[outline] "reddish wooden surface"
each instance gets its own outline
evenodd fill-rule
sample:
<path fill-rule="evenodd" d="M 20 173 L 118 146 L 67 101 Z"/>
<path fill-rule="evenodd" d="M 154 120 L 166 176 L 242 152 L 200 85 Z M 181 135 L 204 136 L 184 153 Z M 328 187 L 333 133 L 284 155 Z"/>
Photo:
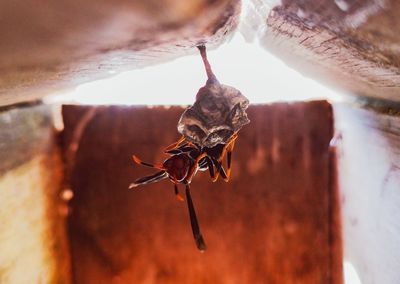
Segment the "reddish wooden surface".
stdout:
<path fill-rule="evenodd" d="M 151 169 L 133 164 L 130 156 L 135 153 L 147 161 L 162 161 L 162 148 L 177 139 L 176 124 L 183 109 L 178 107 L 164 108 L 107 107 L 98 109 L 83 131 L 70 180 L 74 195 L 69 223 L 75 283 L 280 283 L 341 283 L 341 247 L 337 221 L 336 188 L 332 180 L 329 147 L 332 134 L 332 111 L 328 102 L 309 102 L 311 103 L 279 104 L 250 107 L 248 112 L 251 123 L 240 132 L 233 158 L 233 174 L 231 182 L 211 182 L 207 173 L 199 173 L 192 182 L 192 194 L 208 249 L 204 254 L 197 252 L 192 236 L 186 205 L 175 200 L 172 184 L 167 181 L 128 191 L 128 185 L 136 178 L 151 173 Z M 64 141 L 67 147 L 79 118 L 91 107 L 65 106 L 63 110 L 65 123 Z"/>

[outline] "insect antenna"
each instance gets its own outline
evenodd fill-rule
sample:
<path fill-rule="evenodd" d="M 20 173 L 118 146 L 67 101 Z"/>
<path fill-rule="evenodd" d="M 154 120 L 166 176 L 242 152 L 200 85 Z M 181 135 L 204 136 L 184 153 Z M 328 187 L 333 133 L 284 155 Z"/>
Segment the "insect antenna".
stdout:
<path fill-rule="evenodd" d="M 197 248 L 202 252 L 204 252 L 207 248 L 202 235 L 200 229 L 197 218 L 192 199 L 191 197 L 189 184 L 186 184 L 186 196 L 188 207 L 191 225 L 193 234 L 196 244 Z"/>
<path fill-rule="evenodd" d="M 163 166 L 160 164 L 152 164 L 145 162 L 144 162 L 139 158 L 137 156 L 133 155 L 132 158 L 133 159 L 135 163 L 149 167 L 159 169 L 163 169 Z"/>

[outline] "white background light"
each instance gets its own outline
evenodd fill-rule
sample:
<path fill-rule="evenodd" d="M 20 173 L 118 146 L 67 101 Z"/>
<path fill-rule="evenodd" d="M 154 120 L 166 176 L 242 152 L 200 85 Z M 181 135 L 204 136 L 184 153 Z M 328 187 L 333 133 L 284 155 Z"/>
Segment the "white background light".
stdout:
<path fill-rule="evenodd" d="M 277 101 L 296 101 L 325 98 L 335 99 L 338 95 L 333 91 L 323 86 L 291 69 L 256 43 L 247 43 L 238 32 L 232 41 L 220 47 L 216 50 L 208 52 L 208 57 L 216 76 L 221 83 L 233 86 L 238 89 L 249 98 L 251 103 L 267 103 Z M 193 55 L 180 58 L 170 62 L 122 73 L 110 78 L 80 85 L 72 92 L 59 96 L 54 100 L 63 102 L 67 101 L 82 104 L 113 104 L 136 105 L 183 105 L 192 104 L 198 89 L 206 82 L 206 76 L 200 55 Z"/>
<path fill-rule="evenodd" d="M 361 284 L 361 281 L 353 265 L 349 262 L 345 261 L 344 264 L 344 272 L 345 284 Z"/>

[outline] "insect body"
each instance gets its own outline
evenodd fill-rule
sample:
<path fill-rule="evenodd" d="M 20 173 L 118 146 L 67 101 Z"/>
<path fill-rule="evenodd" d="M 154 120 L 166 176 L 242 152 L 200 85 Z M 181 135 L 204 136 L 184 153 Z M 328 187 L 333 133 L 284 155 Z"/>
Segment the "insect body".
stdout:
<path fill-rule="evenodd" d="M 178 200 L 183 200 L 179 193 L 177 184 L 184 184 L 190 219 L 193 235 L 196 241 L 196 245 L 200 251 L 204 251 L 207 248 L 201 233 L 193 203 L 190 192 L 190 184 L 193 177 L 199 168 L 199 161 L 206 155 L 200 152 L 195 146 L 189 144 L 175 149 L 178 153 L 172 155 L 161 164 L 150 164 L 142 161 L 134 155 L 133 157 L 134 161 L 139 164 L 158 169 L 161 170 L 154 174 L 138 179 L 133 183 L 131 184 L 129 188 L 133 188 L 142 185 L 157 182 L 168 177 L 174 184 L 174 189 Z"/>
<path fill-rule="evenodd" d="M 199 160 L 199 170 L 203 171 L 208 169 L 212 180 L 214 183 L 220 175 L 224 180 L 224 181 L 228 182 L 230 178 L 231 168 L 231 162 L 233 149 L 237 138 L 237 133 L 234 133 L 229 139 L 226 144 L 218 144 L 212 147 L 201 147 L 195 143 L 190 142 L 186 142 L 186 138 L 184 136 L 177 142 L 173 144 L 166 148 L 165 152 L 169 154 L 175 154 L 180 153 L 183 149 L 187 149 L 188 145 L 197 149 L 197 153 L 201 153 L 205 156 Z M 227 159 L 227 169 L 226 172 L 223 166 L 222 167 L 223 160 L 226 155 Z"/>
<path fill-rule="evenodd" d="M 185 184 L 185 192 L 193 235 L 197 246 L 200 251 L 203 251 L 207 248 L 201 233 L 193 203 L 190 192 L 190 184 L 192 179 L 198 170 L 203 171 L 208 170 L 213 181 L 216 181 L 220 175 L 225 181 L 229 181 L 231 162 L 231 156 L 235 140 L 237 136 L 233 135 L 228 144 L 219 144 L 211 148 L 201 147 L 182 138 L 177 142 L 166 148 L 165 152 L 170 155 L 162 164 L 152 164 L 141 161 L 137 156 L 133 156 L 133 160 L 139 164 L 160 170 L 152 175 L 137 179 L 129 188 L 133 188 L 138 186 L 157 182 L 168 177 L 174 184 L 174 189 L 177 199 L 183 201 L 183 199 L 178 190 L 178 184 Z M 222 160 L 226 154 L 227 158 L 227 172 L 222 165 Z"/>

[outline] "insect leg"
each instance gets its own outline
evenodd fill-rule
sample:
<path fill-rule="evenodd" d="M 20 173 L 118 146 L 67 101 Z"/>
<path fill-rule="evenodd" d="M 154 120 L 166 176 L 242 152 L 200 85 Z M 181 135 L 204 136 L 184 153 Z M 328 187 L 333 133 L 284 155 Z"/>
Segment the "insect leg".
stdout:
<path fill-rule="evenodd" d="M 192 167 L 190 168 L 188 173 L 186 177 L 186 180 L 189 184 L 190 182 L 197 171 L 199 167 L 199 163 L 201 159 L 203 159 L 206 155 L 207 154 L 203 153 L 199 155 L 194 162 Z"/>
<path fill-rule="evenodd" d="M 136 187 L 140 185 L 143 185 L 152 183 L 157 182 L 167 177 L 168 176 L 166 171 L 163 170 L 156 173 L 155 174 L 140 178 L 134 181 L 134 182 L 130 184 L 129 189 Z"/>
<path fill-rule="evenodd" d="M 212 161 L 217 171 L 217 172 L 213 180 L 211 181 L 215 182 L 218 178 L 220 174 L 226 183 L 228 180 L 228 179 L 227 175 L 222 165 L 222 163 L 214 159 L 212 159 Z"/>
<path fill-rule="evenodd" d="M 193 203 L 191 197 L 189 184 L 186 184 L 186 196 L 188 207 L 191 225 L 193 234 L 196 244 L 197 248 L 202 252 L 206 250 L 206 245 L 204 241 L 203 237 L 201 233 Z"/>
<path fill-rule="evenodd" d="M 173 143 L 167 147 L 165 148 L 164 152 L 166 152 L 166 153 L 171 150 L 178 148 L 186 139 L 184 136 L 181 136 L 181 137 L 177 142 Z"/>
<path fill-rule="evenodd" d="M 238 136 L 236 132 L 229 140 L 227 144 L 224 147 L 220 156 L 218 159 L 219 160 L 213 159 L 213 162 L 217 170 L 216 178 L 213 181 L 217 180 L 219 174 L 221 174 L 222 178 L 227 182 L 229 181 L 231 173 L 231 165 L 232 153 L 235 143 L 236 140 Z M 227 170 L 226 173 L 224 169 L 222 166 L 222 161 L 226 154 L 227 158 Z"/>
<path fill-rule="evenodd" d="M 178 187 L 176 183 L 174 183 L 174 190 L 176 198 L 178 201 L 184 201 L 184 199 L 180 194 L 178 190 Z"/>
<path fill-rule="evenodd" d="M 222 162 L 223 159 L 227 153 L 228 149 L 230 149 L 232 151 L 236 140 L 238 136 L 236 132 L 235 134 L 233 134 L 229 140 L 225 145 L 223 149 L 221 154 L 218 159 L 219 162 Z"/>
<path fill-rule="evenodd" d="M 227 176 L 226 180 L 224 179 L 227 183 L 229 181 L 231 173 L 231 166 L 232 156 L 233 150 L 237 136 L 233 139 L 233 141 L 228 145 L 227 156 L 227 169 L 226 176 Z"/>
<path fill-rule="evenodd" d="M 135 163 L 143 165 L 149 167 L 158 169 L 163 170 L 163 166 L 160 164 L 152 164 L 145 162 L 144 162 L 136 156 L 134 154 L 132 157 Z"/>
<path fill-rule="evenodd" d="M 206 156 L 205 158 L 207 163 L 208 168 L 210 176 L 213 182 L 216 180 L 215 177 L 214 167 L 213 163 L 210 158 Z"/>
<path fill-rule="evenodd" d="M 194 149 L 193 145 L 190 144 L 186 142 L 187 143 L 185 143 L 178 147 L 170 150 L 165 150 L 164 152 L 168 154 L 173 155 L 184 153 L 188 153 L 194 150 Z"/>
<path fill-rule="evenodd" d="M 206 156 L 200 160 L 198 164 L 199 169 L 197 169 L 203 171 L 208 169 L 207 156 Z"/>

